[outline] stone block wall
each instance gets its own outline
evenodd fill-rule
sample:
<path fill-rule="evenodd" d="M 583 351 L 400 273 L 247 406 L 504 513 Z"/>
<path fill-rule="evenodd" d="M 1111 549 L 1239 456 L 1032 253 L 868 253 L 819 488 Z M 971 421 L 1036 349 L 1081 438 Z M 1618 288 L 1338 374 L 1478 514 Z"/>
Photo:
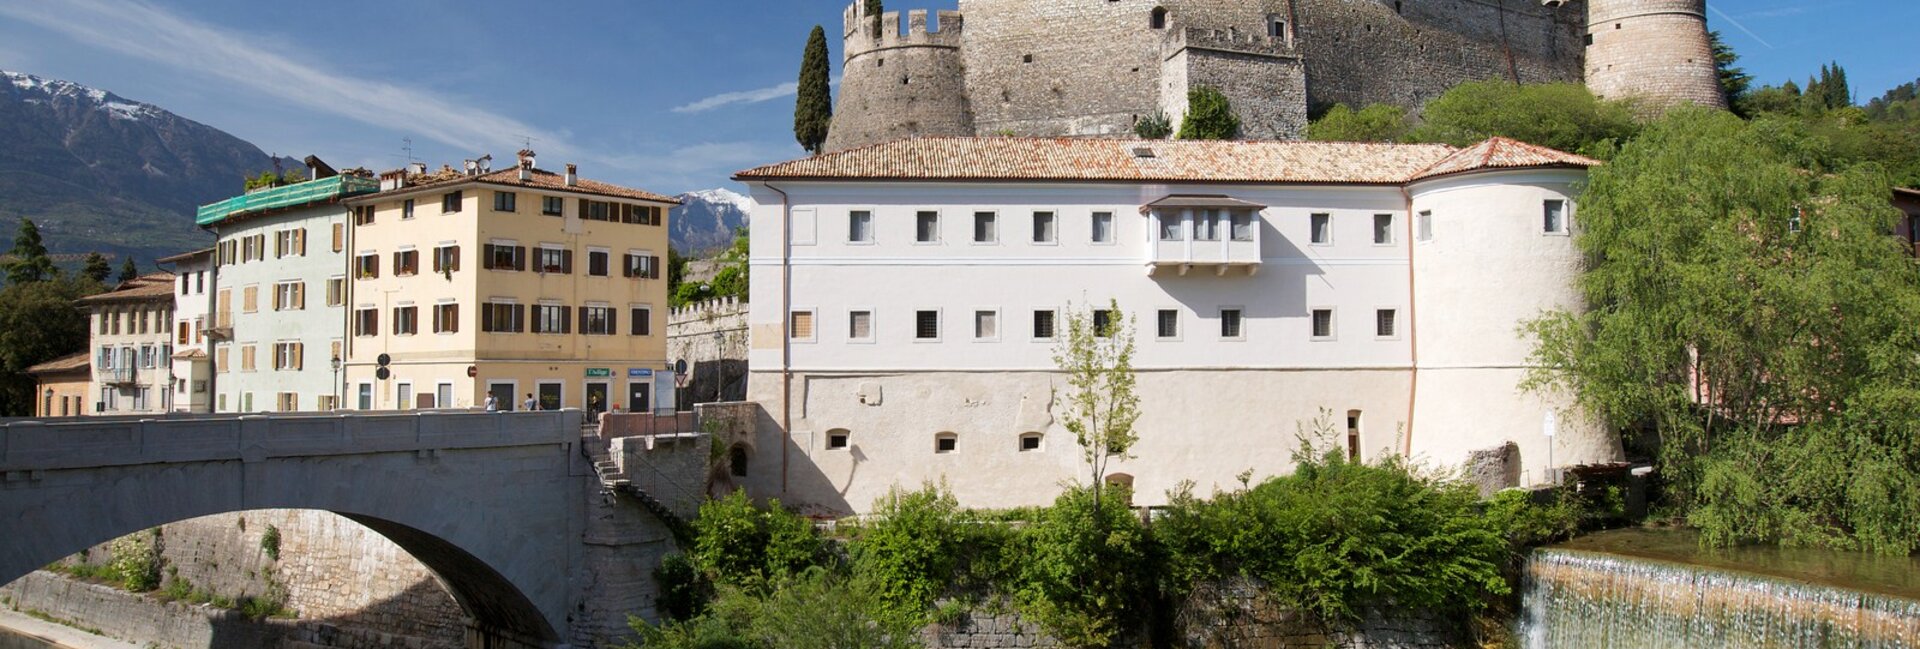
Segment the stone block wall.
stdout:
<path fill-rule="evenodd" d="M 959 12 L 939 12 L 931 25 L 924 10 L 908 12 L 905 25 L 897 11 L 874 16 L 865 13 L 864 2 L 854 2 L 847 10 L 842 79 L 826 150 L 839 150 L 911 136 L 973 134 L 974 121 L 963 83 L 964 69 L 960 45 L 965 30 Z"/>
<path fill-rule="evenodd" d="M 723 401 L 737 401 L 745 398 L 747 374 L 748 330 L 747 321 L 749 303 L 732 298 L 721 298 L 673 309 L 668 315 L 667 336 L 667 355 L 670 360 L 686 360 L 690 376 L 687 385 L 678 392 L 682 405 Z"/>
<path fill-rule="evenodd" d="M 1654 110 L 1686 103 L 1719 108 L 1727 106 L 1706 32 L 1705 0 L 1592 0 L 1592 20 L 1588 33 L 1592 43 L 1586 63 L 1586 81 L 1595 93 L 1606 98 L 1638 97 Z"/>
<path fill-rule="evenodd" d="M 1536 0 L 1298 0 L 1295 34 L 1306 63 L 1309 110 L 1317 111 L 1341 102 L 1357 108 L 1371 103 L 1389 103 L 1416 109 L 1460 82 L 1504 78 L 1524 83 L 1582 80 L 1584 2 L 1576 0 L 1558 8 L 1544 7 Z"/>
<path fill-rule="evenodd" d="M 1162 103 L 1176 130 L 1186 112 L 1188 90 L 1203 86 L 1220 90 L 1230 101 L 1241 122 L 1241 137 L 1251 139 L 1303 139 L 1308 120 L 1306 75 L 1302 61 L 1284 41 L 1263 35 L 1242 36 L 1217 30 L 1187 29 L 1167 44 L 1170 53 L 1163 76 Z"/>

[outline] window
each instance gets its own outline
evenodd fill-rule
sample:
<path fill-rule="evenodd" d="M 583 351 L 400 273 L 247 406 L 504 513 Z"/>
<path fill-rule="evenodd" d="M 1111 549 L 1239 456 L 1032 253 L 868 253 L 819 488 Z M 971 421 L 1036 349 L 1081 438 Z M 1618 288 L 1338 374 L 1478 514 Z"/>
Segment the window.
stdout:
<path fill-rule="evenodd" d="M 810 311 L 794 311 L 790 313 L 789 324 L 789 336 L 796 340 L 811 340 L 815 338 L 814 325 L 814 313 Z"/>
<path fill-rule="evenodd" d="M 560 305 L 536 305 L 534 308 L 533 333 L 553 333 L 562 334 L 571 333 L 571 326 L 569 318 L 570 308 Z"/>
<path fill-rule="evenodd" d="M 369 205 L 367 206 L 357 206 L 352 208 L 353 218 L 354 225 L 370 225 L 374 223 L 375 219 L 375 210 L 374 206 Z"/>
<path fill-rule="evenodd" d="M 502 302 L 490 302 L 481 306 L 481 331 L 492 333 L 520 333 L 524 331 L 524 307 L 518 304 Z"/>
<path fill-rule="evenodd" d="M 606 277 L 610 275 L 610 252 L 605 250 L 589 250 L 589 265 L 587 273 L 590 276 Z"/>
<path fill-rule="evenodd" d="M 1056 312 L 1052 310 L 1034 310 L 1033 315 L 1033 338 L 1037 340 L 1053 340 L 1056 335 Z"/>
<path fill-rule="evenodd" d="M 976 310 L 974 314 L 974 339 L 979 340 L 997 340 L 999 336 L 997 324 L 998 311 L 989 310 Z"/>
<path fill-rule="evenodd" d="M 370 253 L 367 253 L 356 256 L 356 279 L 371 279 L 379 277 L 379 259 L 377 254 Z"/>
<path fill-rule="evenodd" d="M 394 275 L 398 277 L 418 275 L 418 254 L 417 250 L 409 249 L 394 252 Z"/>
<path fill-rule="evenodd" d="M 1394 216 L 1390 214 L 1374 214 L 1373 219 L 1373 243 L 1379 245 L 1386 245 L 1394 243 L 1393 228 Z"/>
<path fill-rule="evenodd" d="M 1037 432 L 1027 432 L 1019 436 L 1018 449 L 1021 452 L 1029 452 L 1041 450 L 1042 434 Z"/>
<path fill-rule="evenodd" d="M 659 279 L 660 262 L 658 256 L 630 253 L 624 256 L 623 276 L 630 278 L 651 279 Z"/>
<path fill-rule="evenodd" d="M 245 372 L 251 372 L 256 370 L 257 366 L 257 346 L 250 344 L 241 347 L 241 364 L 240 371 Z"/>
<path fill-rule="evenodd" d="M 1546 200 L 1544 205 L 1543 232 L 1550 234 L 1563 234 L 1567 232 L 1566 213 L 1566 202 L 1562 200 Z"/>
<path fill-rule="evenodd" d="M 615 313 L 613 307 L 601 305 L 602 306 L 584 306 L 580 308 L 580 329 L 582 334 L 589 335 L 615 335 L 616 331 Z"/>
<path fill-rule="evenodd" d="M 858 310 L 849 312 L 849 318 L 848 339 L 856 341 L 872 341 L 873 334 L 872 312 L 867 310 Z"/>
<path fill-rule="evenodd" d="M 1243 311 L 1239 308 L 1222 308 L 1220 312 L 1220 334 L 1223 339 L 1243 339 Z"/>
<path fill-rule="evenodd" d="M 459 305 L 455 303 L 441 303 L 434 305 L 433 310 L 434 321 L 433 325 L 435 333 L 454 333 L 459 331 Z"/>
<path fill-rule="evenodd" d="M 378 322 L 377 310 L 373 308 L 360 308 L 355 311 L 354 328 L 354 335 L 364 337 L 378 335 L 377 321 Z"/>
<path fill-rule="evenodd" d="M 1156 216 L 1159 223 L 1159 241 L 1180 241 L 1184 239 L 1184 231 L 1180 215 L 1157 211 Z"/>
<path fill-rule="evenodd" d="M 434 248 L 433 272 L 444 274 L 460 271 L 460 248 L 456 245 L 443 245 Z"/>
<path fill-rule="evenodd" d="M 1310 243 L 1318 245 L 1332 244 L 1333 235 L 1331 224 L 1331 214 L 1317 213 L 1310 216 Z"/>
<path fill-rule="evenodd" d="M 290 412 L 298 410 L 298 393 L 286 392 L 276 393 L 276 410 L 283 412 Z"/>
<path fill-rule="evenodd" d="M 1111 337 L 1114 325 L 1112 317 L 1112 311 L 1102 309 L 1093 311 L 1092 324 L 1094 334 L 1098 337 Z"/>
<path fill-rule="evenodd" d="M 402 209 L 402 220 L 408 220 L 414 218 L 415 214 L 415 201 L 412 199 L 407 199 L 403 202 Z"/>
<path fill-rule="evenodd" d="M 344 291 L 345 279 L 342 277 L 329 278 L 326 282 L 326 306 L 331 307 L 341 306 L 344 302 Z"/>
<path fill-rule="evenodd" d="M 562 216 L 564 202 L 561 197 L 553 196 L 542 196 L 542 214 L 552 216 Z"/>
<path fill-rule="evenodd" d="M 1157 312 L 1156 323 L 1156 331 L 1158 339 L 1177 339 L 1179 335 L 1178 320 L 1178 311 L 1171 309 L 1162 309 Z"/>
<path fill-rule="evenodd" d="M 586 207 L 585 212 L 582 218 L 590 220 L 603 221 L 609 221 L 613 219 L 611 212 L 612 204 L 604 201 L 584 201 L 582 203 Z"/>
<path fill-rule="evenodd" d="M 935 211 L 918 211 L 916 215 L 916 243 L 936 243 L 940 240 L 939 221 L 939 213 Z"/>
<path fill-rule="evenodd" d="M 304 310 L 304 282 L 294 281 L 292 282 L 283 282 L 275 284 L 274 305 L 274 310 Z"/>
<path fill-rule="evenodd" d="M 1194 224 L 1196 241 L 1219 241 L 1221 211 L 1209 210 L 1201 210 L 1196 216 Z"/>
<path fill-rule="evenodd" d="M 246 313 L 253 313 L 257 311 L 258 307 L 258 296 L 259 290 L 257 285 L 250 285 L 243 288 L 242 293 L 243 297 L 242 304 L 242 310 Z"/>
<path fill-rule="evenodd" d="M 452 192 L 447 193 L 442 196 L 442 213 L 456 213 L 461 211 L 463 206 L 463 191 L 457 190 Z"/>
<path fill-rule="evenodd" d="M 873 243 L 873 235 L 872 212 L 863 210 L 858 210 L 849 212 L 848 243 Z"/>
<path fill-rule="evenodd" d="M 274 358 L 273 369 L 277 371 L 282 370 L 300 370 L 303 366 L 303 344 L 298 342 L 279 342 L 274 344 Z"/>
<path fill-rule="evenodd" d="M 1167 27 L 1168 21 L 1168 10 L 1163 7 L 1155 7 L 1150 14 L 1150 27 L 1153 29 L 1163 29 Z"/>
<path fill-rule="evenodd" d="M 1230 213 L 1229 218 L 1230 237 L 1232 241 L 1249 242 L 1254 240 L 1253 233 L 1253 213 L 1249 211 L 1235 211 Z"/>
<path fill-rule="evenodd" d="M 830 450 L 844 449 L 848 447 L 850 435 L 849 431 L 845 429 L 833 429 L 828 431 L 827 438 L 826 448 Z"/>
<path fill-rule="evenodd" d="M 215 367 L 218 372 L 225 373 L 230 371 L 230 366 L 231 348 L 223 346 L 215 351 Z"/>
<path fill-rule="evenodd" d="M 1311 313 L 1311 338 L 1315 340 L 1331 340 L 1334 336 L 1333 309 L 1313 309 Z"/>
<path fill-rule="evenodd" d="M 496 191 L 493 193 L 494 203 L 493 210 L 503 212 L 517 212 L 517 195 L 513 192 Z"/>
<path fill-rule="evenodd" d="M 954 433 L 948 432 L 942 432 L 935 435 L 935 453 L 949 453 L 957 450 L 957 437 Z"/>
<path fill-rule="evenodd" d="M 401 306 L 392 308 L 392 326 L 394 335 L 412 335 L 417 334 L 418 319 L 417 306 Z"/>
<path fill-rule="evenodd" d="M 1269 37 L 1283 40 L 1286 36 L 1286 21 L 1278 19 L 1270 19 L 1268 32 Z"/>
<path fill-rule="evenodd" d="M 974 243 L 997 243 L 997 214 L 993 212 L 975 212 L 974 217 L 973 239 Z"/>
<path fill-rule="evenodd" d="M 920 340 L 939 340 L 939 312 L 935 310 L 921 310 L 916 312 L 915 329 L 915 339 Z"/>
<path fill-rule="evenodd" d="M 538 272 L 568 274 L 572 273 L 572 251 L 567 249 L 542 246 L 538 251 L 535 268 Z"/>
<path fill-rule="evenodd" d="M 1382 338 L 1392 338 L 1397 335 L 1396 322 L 1397 313 L 1395 309 L 1378 309 L 1376 313 L 1376 336 Z"/>
<path fill-rule="evenodd" d="M 486 268 L 496 270 L 526 270 L 526 248 L 507 244 L 484 244 L 483 249 L 483 259 Z"/>
<path fill-rule="evenodd" d="M 640 306 L 630 308 L 631 326 L 631 336 L 651 336 L 652 315 L 650 306 Z"/>
<path fill-rule="evenodd" d="M 1091 226 L 1091 242 L 1098 244 L 1114 243 L 1113 222 L 1113 212 L 1093 212 Z"/>
<path fill-rule="evenodd" d="M 1033 243 L 1051 244 L 1057 242 L 1057 226 L 1056 213 L 1049 211 L 1039 211 L 1033 213 Z"/>
<path fill-rule="evenodd" d="M 1419 241 L 1430 241 L 1434 238 L 1433 215 L 1431 211 L 1422 211 L 1417 214 L 1416 219 L 1416 239 Z"/>

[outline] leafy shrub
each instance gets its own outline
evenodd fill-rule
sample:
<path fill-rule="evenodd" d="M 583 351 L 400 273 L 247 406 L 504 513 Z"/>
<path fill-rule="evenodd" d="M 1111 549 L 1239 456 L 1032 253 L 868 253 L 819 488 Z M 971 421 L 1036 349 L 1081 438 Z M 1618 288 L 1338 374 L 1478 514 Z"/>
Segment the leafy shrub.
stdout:
<path fill-rule="evenodd" d="M 654 578 L 661 590 L 655 606 L 662 617 L 671 620 L 684 620 L 691 619 L 703 612 L 707 602 L 712 597 L 712 586 L 685 555 L 674 553 L 664 557 L 654 572 Z"/>
<path fill-rule="evenodd" d="M 110 560 L 108 566 L 108 574 L 118 581 L 122 588 L 131 592 L 145 592 L 153 590 L 160 585 L 162 563 L 159 550 L 160 533 L 157 528 L 148 532 L 129 535 L 114 540 L 110 545 Z"/>
<path fill-rule="evenodd" d="M 816 565 L 784 580 L 764 595 L 756 595 L 737 588 L 723 587 L 707 613 L 686 621 L 672 622 L 656 627 L 634 618 L 629 621 L 647 649 L 784 649 L 790 647 L 833 647 L 851 649 L 903 649 L 916 646 L 915 626 L 888 622 L 871 615 L 880 596 L 871 589 Z"/>
<path fill-rule="evenodd" d="M 854 570 L 872 585 L 880 595 L 879 606 L 888 618 L 909 622 L 921 622 L 934 603 L 954 583 L 960 556 L 966 551 L 965 537 L 956 518 L 959 508 L 955 498 L 931 483 L 916 491 L 904 491 L 896 486 L 875 503 L 871 523 L 860 528 L 850 547 Z"/>
<path fill-rule="evenodd" d="M 1148 540 L 1144 529 L 1127 505 L 1125 495 L 1103 498 L 1096 510 L 1093 491 L 1075 486 L 1056 498 L 1055 505 L 1021 534 L 1023 545 L 1015 601 L 1021 613 L 1070 646 L 1094 647 L 1108 645 L 1124 627 L 1130 615 L 1139 611 L 1151 581 L 1147 578 Z"/>
<path fill-rule="evenodd" d="M 280 559 L 281 536 L 280 530 L 275 525 L 269 524 L 264 532 L 260 542 L 260 546 L 270 559 L 277 561 Z"/>
<path fill-rule="evenodd" d="M 1134 133 L 1142 139 L 1157 140 L 1165 139 L 1172 134 L 1173 130 L 1169 117 L 1163 112 L 1157 111 L 1138 120 L 1134 126 Z"/>
<path fill-rule="evenodd" d="M 743 491 L 736 491 L 726 497 L 704 503 L 694 523 L 695 537 L 692 563 L 716 584 L 736 586 L 759 592 L 771 590 L 777 580 L 800 573 L 806 568 L 819 563 L 824 549 L 809 521 L 783 509 L 777 500 L 771 500 L 766 508 L 756 507 Z"/>
<path fill-rule="evenodd" d="M 1343 104 L 1336 104 L 1326 114 L 1308 124 L 1307 139 L 1315 141 L 1346 142 L 1395 142 L 1403 140 L 1411 134 L 1412 129 L 1405 108 L 1388 104 L 1374 104 L 1357 111 Z"/>
<path fill-rule="evenodd" d="M 1188 110 L 1178 132 L 1178 140 L 1229 140 L 1239 137 L 1241 122 L 1233 112 L 1229 99 L 1217 89 L 1206 86 L 1194 86 L 1188 93 Z"/>
<path fill-rule="evenodd" d="M 1640 130 L 1631 104 L 1601 100 L 1580 83 L 1529 84 L 1518 85 L 1500 80 L 1462 83 L 1428 103 L 1421 113 L 1425 123 L 1413 134 L 1415 140 L 1467 146 L 1493 136 L 1502 136 L 1556 149 L 1601 156 L 1613 145 L 1633 138 Z"/>

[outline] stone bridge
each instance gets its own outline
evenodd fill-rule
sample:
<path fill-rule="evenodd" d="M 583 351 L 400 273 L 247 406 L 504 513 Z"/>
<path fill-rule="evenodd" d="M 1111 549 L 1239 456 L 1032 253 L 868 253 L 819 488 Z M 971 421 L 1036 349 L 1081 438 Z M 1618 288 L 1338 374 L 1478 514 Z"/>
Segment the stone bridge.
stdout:
<path fill-rule="evenodd" d="M 664 436 L 696 444 L 615 444 L 619 457 L 604 458 L 605 443 L 583 436 L 580 411 L 519 413 L 447 412 L 322 415 L 214 416 L 0 422 L 0 573 L 4 584 L 84 548 L 159 525 L 207 515 L 261 509 L 307 509 L 334 512 L 387 536 L 433 571 L 468 615 L 468 647 L 556 647 L 600 644 L 622 632 L 626 615 L 650 613 L 653 593 L 651 566 L 672 541 L 659 517 L 605 489 L 601 473 L 621 471 L 635 457 L 651 472 L 644 482 L 666 492 L 647 506 L 689 513 L 703 494 L 707 455 L 703 435 Z"/>

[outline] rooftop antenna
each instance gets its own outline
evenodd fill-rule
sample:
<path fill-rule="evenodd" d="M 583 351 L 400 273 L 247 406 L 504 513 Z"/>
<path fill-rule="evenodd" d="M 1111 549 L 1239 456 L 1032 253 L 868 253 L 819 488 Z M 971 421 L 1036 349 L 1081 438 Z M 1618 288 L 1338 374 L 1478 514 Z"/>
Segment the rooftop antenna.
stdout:
<path fill-rule="evenodd" d="M 401 158 L 409 163 L 418 161 L 414 154 L 413 142 L 410 136 L 402 137 L 403 145 L 401 148 L 404 154 L 396 154 L 391 157 Z"/>
<path fill-rule="evenodd" d="M 522 138 L 523 142 L 522 150 L 528 150 L 532 149 L 532 142 L 537 141 L 537 139 L 528 135 L 522 134 L 516 134 L 514 137 Z"/>

